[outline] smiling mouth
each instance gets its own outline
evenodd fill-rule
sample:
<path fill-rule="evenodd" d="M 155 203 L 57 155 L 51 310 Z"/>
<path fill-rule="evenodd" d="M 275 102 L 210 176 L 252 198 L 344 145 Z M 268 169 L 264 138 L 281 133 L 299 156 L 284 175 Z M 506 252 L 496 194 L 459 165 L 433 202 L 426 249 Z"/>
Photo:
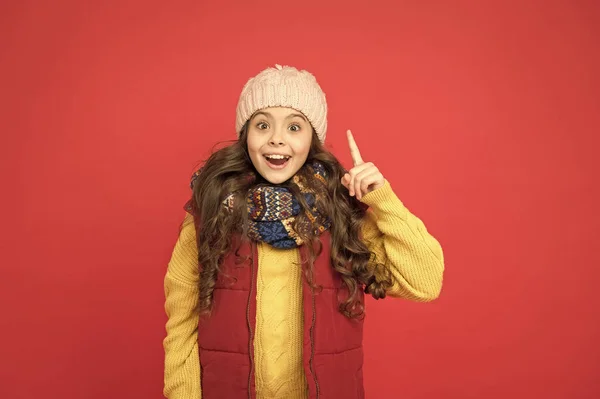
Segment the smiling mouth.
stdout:
<path fill-rule="evenodd" d="M 291 158 L 291 156 L 283 155 L 266 155 L 264 156 L 269 166 L 274 169 L 280 169 L 286 166 Z"/>

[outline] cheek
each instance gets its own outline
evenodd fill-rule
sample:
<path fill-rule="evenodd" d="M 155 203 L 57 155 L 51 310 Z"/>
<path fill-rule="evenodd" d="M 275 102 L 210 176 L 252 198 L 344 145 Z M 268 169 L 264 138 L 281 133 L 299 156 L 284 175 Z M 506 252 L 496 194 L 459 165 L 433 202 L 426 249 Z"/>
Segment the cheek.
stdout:
<path fill-rule="evenodd" d="M 262 144 L 255 135 L 250 134 L 248 135 L 247 144 L 248 152 L 252 155 L 253 155 L 259 152 L 261 148 Z"/>
<path fill-rule="evenodd" d="M 248 154 L 252 163 L 256 169 L 257 167 L 258 169 L 258 165 L 260 154 L 260 144 L 255 141 L 257 140 L 251 140 L 249 136 L 248 138 L 247 145 Z"/>
<path fill-rule="evenodd" d="M 310 150 L 311 144 L 311 139 L 309 138 L 301 138 L 303 139 L 297 141 L 294 146 L 294 151 L 297 156 L 299 156 L 306 157 L 308 154 Z"/>

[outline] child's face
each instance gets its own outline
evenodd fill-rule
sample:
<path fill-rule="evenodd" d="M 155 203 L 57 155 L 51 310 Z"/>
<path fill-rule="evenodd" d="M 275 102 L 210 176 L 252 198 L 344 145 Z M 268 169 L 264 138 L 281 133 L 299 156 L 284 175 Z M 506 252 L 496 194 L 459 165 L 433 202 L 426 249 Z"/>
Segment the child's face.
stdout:
<path fill-rule="evenodd" d="M 262 177 L 273 184 L 280 184 L 292 177 L 304 164 L 308 156 L 313 135 L 312 127 L 304 115 L 300 112 L 290 108 L 274 107 L 257 111 L 249 121 L 247 142 L 249 154 L 255 168 Z"/>

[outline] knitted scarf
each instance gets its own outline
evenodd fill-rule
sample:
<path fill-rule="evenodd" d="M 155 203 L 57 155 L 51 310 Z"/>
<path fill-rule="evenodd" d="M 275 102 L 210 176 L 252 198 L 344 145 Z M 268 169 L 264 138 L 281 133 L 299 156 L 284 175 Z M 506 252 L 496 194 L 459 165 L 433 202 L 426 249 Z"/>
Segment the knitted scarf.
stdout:
<path fill-rule="evenodd" d="M 294 248 L 303 244 L 302 240 L 294 229 L 293 224 L 296 218 L 300 213 L 302 208 L 299 202 L 288 188 L 275 185 L 261 185 L 249 190 L 246 200 L 248 212 L 248 235 L 251 240 L 264 242 L 276 248 Z M 316 205 L 319 194 L 310 189 L 304 184 L 301 177 L 297 174 L 291 179 L 298 187 L 303 195 L 309 207 L 305 213 L 316 232 L 320 234 L 329 228 L 331 223 L 330 219 L 319 212 Z M 307 164 L 312 176 L 325 186 L 326 182 L 326 175 L 324 167 L 319 163 Z M 233 209 L 234 196 L 231 194 L 226 197 L 224 204 L 228 209 Z"/>
<path fill-rule="evenodd" d="M 249 238 L 255 241 L 265 242 L 276 248 L 294 248 L 302 245 L 303 241 L 293 227 L 296 217 L 301 211 L 301 205 L 289 188 L 276 185 L 259 185 L 249 190 L 246 200 L 248 212 L 248 220 L 249 224 L 248 233 Z M 291 178 L 303 195 L 309 208 L 305 213 L 316 234 L 320 234 L 330 228 L 332 222 L 327 216 L 320 213 L 316 206 L 319 194 L 310 189 L 304 182 L 299 173 Z M 309 170 L 312 177 L 326 187 L 326 171 L 322 164 L 316 162 L 305 165 Z M 222 203 L 230 211 L 234 209 L 235 195 L 231 192 Z M 190 186 L 193 190 L 194 184 L 202 169 L 194 173 L 191 179 Z M 184 208 L 187 212 L 192 212 L 191 200 L 185 204 Z"/>

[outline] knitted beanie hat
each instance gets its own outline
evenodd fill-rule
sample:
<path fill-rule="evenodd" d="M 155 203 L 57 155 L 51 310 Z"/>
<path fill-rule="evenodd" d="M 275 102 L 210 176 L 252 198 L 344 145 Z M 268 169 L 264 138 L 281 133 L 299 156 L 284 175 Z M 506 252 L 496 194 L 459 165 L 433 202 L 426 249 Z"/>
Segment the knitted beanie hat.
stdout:
<path fill-rule="evenodd" d="M 300 71 L 293 67 L 278 65 L 274 68 L 267 68 L 248 81 L 244 87 L 240 96 L 236 112 L 236 131 L 239 137 L 242 128 L 256 111 L 270 107 L 289 107 L 301 112 L 305 115 L 315 130 L 319 139 L 323 144 L 325 140 L 327 127 L 327 105 L 325 95 L 313 75 L 305 70 Z"/>

